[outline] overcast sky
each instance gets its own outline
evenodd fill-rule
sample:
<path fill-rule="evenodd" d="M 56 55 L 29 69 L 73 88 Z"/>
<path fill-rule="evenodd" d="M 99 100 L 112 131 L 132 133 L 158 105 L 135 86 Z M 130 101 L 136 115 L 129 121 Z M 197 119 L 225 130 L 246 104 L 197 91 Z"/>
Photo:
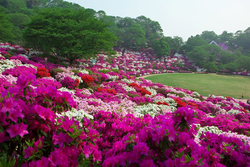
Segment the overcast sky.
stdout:
<path fill-rule="evenodd" d="M 164 36 L 177 36 L 182 37 L 185 42 L 191 35 L 201 34 L 204 30 L 213 31 L 219 36 L 224 30 L 234 33 L 239 30 L 244 30 L 250 27 L 250 0 L 67 0 L 67 1 L 79 4 L 85 8 L 90 8 L 96 11 L 102 10 L 106 12 L 107 15 L 115 16 L 136 18 L 137 17 L 143 15 L 146 17 L 159 22 L 163 30 Z"/>

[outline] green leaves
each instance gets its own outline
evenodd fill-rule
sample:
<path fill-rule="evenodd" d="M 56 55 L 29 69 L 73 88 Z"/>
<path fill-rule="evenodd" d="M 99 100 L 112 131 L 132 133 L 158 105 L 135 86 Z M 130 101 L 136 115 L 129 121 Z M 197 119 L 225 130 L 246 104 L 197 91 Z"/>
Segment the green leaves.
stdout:
<path fill-rule="evenodd" d="M 51 8 L 45 9 L 39 11 L 37 16 L 35 16 L 31 19 L 31 23 L 27 27 L 24 32 L 24 38 L 28 46 L 49 52 L 52 52 L 55 48 L 58 55 L 69 60 L 71 65 L 75 59 L 80 59 L 84 57 L 88 57 L 93 56 L 101 52 L 111 53 L 113 48 L 116 37 L 110 32 L 106 30 L 107 25 L 98 20 L 84 9 L 75 10 L 60 8 Z"/>
<path fill-rule="evenodd" d="M 162 39 L 157 40 L 159 39 L 155 39 L 153 42 L 152 47 L 154 51 L 154 52 L 159 59 L 160 59 L 165 56 L 168 56 L 170 53 L 170 48 L 168 44 L 168 43 L 165 42 L 164 38 L 160 38 Z"/>

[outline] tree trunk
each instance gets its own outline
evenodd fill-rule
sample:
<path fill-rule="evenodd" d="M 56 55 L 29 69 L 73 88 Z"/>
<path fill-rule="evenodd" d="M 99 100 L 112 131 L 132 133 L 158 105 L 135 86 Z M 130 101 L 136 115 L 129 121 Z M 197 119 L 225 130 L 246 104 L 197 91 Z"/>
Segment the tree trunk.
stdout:
<path fill-rule="evenodd" d="M 164 57 L 164 62 L 166 67 L 167 62 L 166 61 L 166 57 Z"/>
<path fill-rule="evenodd" d="M 124 54 L 126 49 L 124 48 L 122 51 L 122 57 Z"/>
<path fill-rule="evenodd" d="M 70 66 L 71 65 L 73 64 L 75 59 L 69 59 Z"/>

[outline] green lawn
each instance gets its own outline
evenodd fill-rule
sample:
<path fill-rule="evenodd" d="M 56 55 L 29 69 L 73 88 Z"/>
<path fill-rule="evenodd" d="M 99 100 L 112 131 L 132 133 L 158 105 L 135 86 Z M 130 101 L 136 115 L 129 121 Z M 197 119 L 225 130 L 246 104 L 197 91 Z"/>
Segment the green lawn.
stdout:
<path fill-rule="evenodd" d="M 165 85 L 176 87 L 187 88 L 185 89 L 193 90 L 198 92 L 204 96 L 208 96 L 210 94 L 226 96 L 230 96 L 236 98 L 241 98 L 243 93 L 245 99 L 250 99 L 250 77 L 238 76 L 225 75 L 207 74 L 182 73 L 175 73 L 171 74 L 162 74 L 146 77 L 145 79 L 151 80 L 154 82 L 161 83 Z"/>

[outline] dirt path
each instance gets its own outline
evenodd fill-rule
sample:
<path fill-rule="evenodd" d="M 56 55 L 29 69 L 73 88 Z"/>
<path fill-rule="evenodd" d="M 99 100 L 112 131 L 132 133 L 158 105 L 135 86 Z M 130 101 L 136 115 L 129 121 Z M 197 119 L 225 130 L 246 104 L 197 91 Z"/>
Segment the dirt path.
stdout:
<path fill-rule="evenodd" d="M 159 75 L 163 74 L 167 74 L 166 73 L 162 73 L 160 74 L 154 74 L 146 75 L 138 77 L 136 78 L 145 78 L 151 76 Z M 246 103 L 247 103 L 247 100 L 249 99 L 235 99 L 236 101 L 240 101 Z"/>

